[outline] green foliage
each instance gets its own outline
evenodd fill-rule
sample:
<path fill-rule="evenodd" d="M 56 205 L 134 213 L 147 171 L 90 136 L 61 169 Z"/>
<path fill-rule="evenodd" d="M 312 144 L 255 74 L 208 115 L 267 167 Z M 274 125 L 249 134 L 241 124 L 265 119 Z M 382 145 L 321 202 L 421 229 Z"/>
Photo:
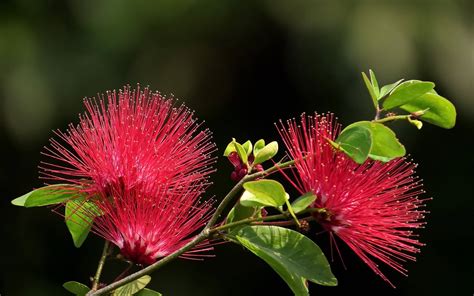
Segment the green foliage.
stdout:
<path fill-rule="evenodd" d="M 421 110 L 423 114 L 419 116 L 420 119 L 427 122 L 440 127 L 448 129 L 453 128 L 455 124 L 456 120 L 456 110 L 453 104 L 448 100 L 437 94 L 433 92 L 429 92 L 424 94 L 423 95 L 411 100 L 407 103 L 399 107 L 406 111 L 413 113 Z"/>
<path fill-rule="evenodd" d="M 382 100 L 386 98 L 386 96 L 390 94 L 404 79 L 401 79 L 397 81 L 397 82 L 383 86 L 380 90 L 380 94 L 379 95 L 378 100 Z"/>
<path fill-rule="evenodd" d="M 391 129 L 380 123 L 370 122 L 366 121 L 359 124 L 369 127 L 371 131 L 372 139 L 372 147 L 368 156 L 372 159 L 386 162 L 398 157 L 402 157 L 407 153 L 404 147 L 398 140 L 395 133 Z"/>
<path fill-rule="evenodd" d="M 312 192 L 307 192 L 301 196 L 291 203 L 291 206 L 293 210 L 296 214 L 304 210 L 314 202 L 317 198 L 317 196 Z"/>
<path fill-rule="evenodd" d="M 256 152 L 255 153 L 255 157 L 254 164 L 259 164 L 271 159 L 272 158 L 277 154 L 278 150 L 278 144 L 276 141 L 272 141 Z"/>
<path fill-rule="evenodd" d="M 278 143 L 275 141 L 270 142 L 269 144 L 265 145 L 265 141 L 262 139 L 258 140 L 253 146 L 250 140 L 248 140 L 243 144 L 238 143 L 234 137 L 231 142 L 227 146 L 224 152 L 224 156 L 228 157 L 227 156 L 231 153 L 236 151 L 243 163 L 248 163 L 248 157 L 253 154 L 254 158 L 253 165 L 260 164 L 272 158 L 277 154 L 278 150 Z"/>
<path fill-rule="evenodd" d="M 372 147 L 372 139 L 371 130 L 364 126 L 354 125 L 350 125 L 343 130 L 336 140 L 335 144 L 333 143 L 335 147 L 342 150 L 356 162 L 360 164 L 364 163 L 367 158 Z"/>
<path fill-rule="evenodd" d="M 58 184 L 56 185 L 51 185 L 39 188 L 34 190 L 11 201 L 12 205 L 27 207 L 35 207 L 44 206 L 62 203 L 74 197 L 78 197 L 78 192 L 71 189 L 71 185 Z"/>
<path fill-rule="evenodd" d="M 254 146 L 253 151 L 254 155 L 255 155 L 260 152 L 259 151 L 265 147 L 265 141 L 262 139 L 261 139 L 257 141 Z"/>
<path fill-rule="evenodd" d="M 89 233 L 95 216 L 99 216 L 100 212 L 96 205 L 92 202 L 81 199 L 75 199 L 67 202 L 65 210 L 65 222 L 68 229 L 72 237 L 74 245 L 78 248 L 83 244 Z"/>
<path fill-rule="evenodd" d="M 336 140 L 336 147 L 341 149 L 358 163 L 361 164 L 368 158 L 369 158 L 386 162 L 398 157 L 404 156 L 406 152 L 405 148 L 398 140 L 395 133 L 391 129 L 380 123 L 365 121 L 359 121 L 348 126 L 344 129 Z"/>
<path fill-rule="evenodd" d="M 129 296 L 133 295 L 143 289 L 144 289 L 147 284 L 151 281 L 151 277 L 148 275 L 144 275 L 138 279 L 118 288 L 112 293 L 112 296 Z"/>
<path fill-rule="evenodd" d="M 388 110 L 408 103 L 412 100 L 417 98 L 427 93 L 433 89 L 435 85 L 435 83 L 416 80 L 411 80 L 402 83 L 393 90 L 390 94 L 383 102 L 383 106 L 385 110 Z"/>
<path fill-rule="evenodd" d="M 283 186 L 279 182 L 272 180 L 259 180 L 257 181 L 246 182 L 243 186 L 246 190 L 240 199 L 240 203 L 244 206 L 250 207 L 261 206 L 269 206 L 277 208 L 285 204 L 287 199 L 287 195 Z"/>
<path fill-rule="evenodd" d="M 235 151 L 236 151 L 235 144 L 234 146 L 235 138 L 232 138 L 232 141 L 227 145 L 225 150 L 223 156 L 227 157 L 229 154 Z"/>
<path fill-rule="evenodd" d="M 81 283 L 74 281 L 69 281 L 65 283 L 64 282 L 63 286 L 66 290 L 77 296 L 85 296 L 90 290 L 91 289 L 87 286 Z"/>
<path fill-rule="evenodd" d="M 247 140 L 243 145 L 242 143 L 242 148 L 243 146 L 245 153 L 246 151 L 247 156 L 250 156 L 252 152 L 253 148 L 252 144 L 250 140 Z"/>
<path fill-rule="evenodd" d="M 245 165 L 248 161 L 248 157 L 246 149 L 239 143 L 234 140 L 233 145 L 234 143 L 235 150 L 237 153 L 239 157 Z"/>
<path fill-rule="evenodd" d="M 380 93 L 378 82 L 376 79 L 375 74 L 371 69 L 369 69 L 370 79 L 371 84 L 374 91 L 376 97 L 378 98 Z"/>
<path fill-rule="evenodd" d="M 375 108 L 377 109 L 378 107 L 378 102 L 377 100 L 379 92 L 378 86 L 378 82 L 375 80 L 375 76 L 371 69 L 369 70 L 371 78 L 373 77 L 374 79 L 374 81 L 370 81 L 366 74 L 363 72 L 361 73 L 365 84 L 368 90 Z"/>
<path fill-rule="evenodd" d="M 239 243 L 270 265 L 282 278 L 296 295 L 309 295 L 306 280 L 322 285 L 331 286 L 337 285 L 337 280 L 332 273 L 328 262 L 321 250 L 313 241 L 298 232 L 285 228 L 274 226 L 247 226 L 240 229 L 231 236 L 230 239 Z"/>
<path fill-rule="evenodd" d="M 226 222 L 227 224 L 238 221 L 248 218 L 252 217 L 256 212 L 257 211 L 257 207 L 253 207 L 243 206 L 240 202 L 240 201 L 236 203 L 236 204 L 229 212 L 228 217 L 227 215 Z"/>

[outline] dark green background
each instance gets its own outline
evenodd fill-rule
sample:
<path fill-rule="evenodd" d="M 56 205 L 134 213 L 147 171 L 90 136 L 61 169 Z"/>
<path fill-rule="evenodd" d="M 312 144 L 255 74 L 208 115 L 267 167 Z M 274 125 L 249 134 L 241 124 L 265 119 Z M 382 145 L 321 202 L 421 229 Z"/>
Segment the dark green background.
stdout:
<path fill-rule="evenodd" d="M 473 162 L 471 141 L 474 115 L 474 65 L 473 10 L 472 1 L 222 1 L 80 1 L 3 1 L 0 5 L 0 147 L 1 156 L 0 245 L 0 294 L 4 296 L 27 295 L 67 295 L 60 285 L 67 280 L 86 282 L 95 269 L 101 246 L 100 239 L 92 235 L 81 249 L 75 249 L 60 218 L 49 209 L 24 209 L 10 206 L 11 199 L 41 185 L 37 177 L 40 152 L 55 128 L 64 129 L 69 122 L 77 123 L 78 113 L 82 112 L 82 97 L 139 82 L 185 101 L 213 132 L 221 153 L 231 137 L 256 140 L 262 137 L 269 140 L 278 138 L 272 123 L 298 115 L 302 112 L 335 112 L 343 125 L 373 116 L 370 100 L 360 78 L 360 72 L 373 67 L 382 83 L 390 83 L 400 78 L 415 78 L 437 82 L 437 91 L 454 102 L 458 110 L 458 125 L 451 131 L 427 125 L 420 131 L 400 123 L 394 125 L 411 156 L 420 164 L 418 172 L 423 177 L 428 196 L 435 198 L 429 204 L 428 226 L 421 231 L 421 240 L 426 243 L 416 263 L 408 263 L 409 278 L 386 271 L 397 286 L 395 291 L 369 270 L 349 249 L 340 244 L 347 271 L 336 257 L 333 268 L 340 284 L 335 289 L 310 285 L 312 295 L 471 295 L 474 291 L 473 228 Z M 217 246 L 216 257 L 205 262 L 177 261 L 154 274 L 151 286 L 165 295 L 290 295 L 289 289 L 265 263 L 237 246 Z M 208 195 L 221 198 L 230 187 L 230 165 L 221 157 Z M 117 262 L 106 265 L 105 279 L 111 280 L 123 267 Z M 329 255 L 327 236 L 318 236 L 317 241 Z"/>

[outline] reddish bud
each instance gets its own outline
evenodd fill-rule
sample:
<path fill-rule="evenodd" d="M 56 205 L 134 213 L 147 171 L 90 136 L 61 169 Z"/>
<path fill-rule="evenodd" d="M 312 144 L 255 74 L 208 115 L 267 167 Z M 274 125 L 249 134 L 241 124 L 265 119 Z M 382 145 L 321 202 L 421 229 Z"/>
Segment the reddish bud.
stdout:
<path fill-rule="evenodd" d="M 227 157 L 228 159 L 235 168 L 241 164 L 241 160 L 237 152 L 233 151 Z"/>

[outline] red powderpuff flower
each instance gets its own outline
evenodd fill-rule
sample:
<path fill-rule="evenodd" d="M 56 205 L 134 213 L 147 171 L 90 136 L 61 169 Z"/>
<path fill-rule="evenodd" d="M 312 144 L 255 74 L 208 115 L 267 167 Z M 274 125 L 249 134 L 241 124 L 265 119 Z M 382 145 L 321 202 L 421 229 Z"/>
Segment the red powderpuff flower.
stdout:
<path fill-rule="evenodd" d="M 157 92 L 151 92 L 148 88 L 131 90 L 128 86 L 118 92 L 107 92 L 107 96 L 101 95 L 98 102 L 94 99 L 84 99 L 87 113 L 80 115 L 80 123 L 76 126 L 71 124 L 66 132 L 56 131 L 59 140 L 51 139 L 43 154 L 55 160 L 48 162 L 42 162 L 40 174 L 42 178 L 72 185 L 72 190 L 78 190 L 96 204 L 102 215 L 94 220 L 93 231 L 114 243 L 120 248 L 124 256 L 139 264 L 150 264 L 158 257 L 167 255 L 187 242 L 192 234 L 207 221 L 212 208 L 209 202 L 200 203 L 200 196 L 208 185 L 208 176 L 213 171 L 212 164 L 216 160 L 210 155 L 215 149 L 215 144 L 211 142 L 211 134 L 208 129 L 202 130 L 190 110 L 183 105 L 175 107 L 175 100 L 166 98 Z"/>
<path fill-rule="evenodd" d="M 202 184 L 189 183 L 180 185 L 179 188 L 172 188 L 165 184 L 161 186 L 148 185 L 150 188 L 134 188 L 130 190 L 123 190 L 123 188 L 111 188 L 108 196 L 101 196 L 96 203 L 103 215 L 95 218 L 93 231 L 118 246 L 123 256 L 136 264 L 147 265 L 154 263 L 157 258 L 164 257 L 181 248 L 193 238 L 193 234 L 207 223 L 212 213 L 212 200 L 200 203 L 200 197 L 206 186 Z M 211 256 L 200 253 L 211 249 L 209 242 L 204 242 L 192 250 L 182 255 L 181 258 L 193 259 L 197 257 Z"/>
<path fill-rule="evenodd" d="M 309 116 L 303 114 L 300 122 L 289 120 L 286 125 L 281 122 L 277 127 L 292 158 L 296 160 L 294 175 L 290 180 L 300 193 L 313 192 L 317 197 L 312 208 L 324 209 L 313 216 L 330 235 L 331 242 L 335 240 L 334 234 L 342 240 L 376 273 L 391 285 L 394 286 L 381 271 L 376 261 L 384 263 L 406 276 L 407 271 L 402 264 L 408 260 L 415 260 L 414 254 L 419 252 L 419 246 L 424 245 L 418 241 L 412 230 L 421 227 L 426 223 L 422 221 L 426 212 L 422 208 L 426 199 L 421 199 L 417 196 L 424 192 L 420 181 L 414 174 L 415 165 L 401 158 L 385 163 L 369 160 L 360 166 L 342 152 L 336 151 L 326 139 L 335 140 L 340 131 L 340 126 L 335 120 L 333 114 Z"/>

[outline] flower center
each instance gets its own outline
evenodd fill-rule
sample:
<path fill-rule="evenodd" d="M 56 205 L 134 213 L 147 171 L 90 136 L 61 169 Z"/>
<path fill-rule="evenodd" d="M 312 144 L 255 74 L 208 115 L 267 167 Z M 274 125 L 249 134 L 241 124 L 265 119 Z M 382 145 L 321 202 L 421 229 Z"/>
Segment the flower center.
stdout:
<path fill-rule="evenodd" d="M 320 208 L 319 211 L 313 212 L 312 214 L 315 219 L 325 230 L 335 232 L 339 231 L 340 228 L 345 227 L 346 227 L 347 223 L 343 218 L 341 214 L 338 214 L 334 212 L 324 208 Z"/>
<path fill-rule="evenodd" d="M 123 246 L 120 251 L 123 256 L 127 259 L 137 264 L 142 265 L 150 265 L 156 261 L 156 257 L 153 256 L 153 252 L 148 252 L 147 244 L 144 240 L 140 239 L 139 240 L 135 240 L 131 242 L 125 241 Z"/>

